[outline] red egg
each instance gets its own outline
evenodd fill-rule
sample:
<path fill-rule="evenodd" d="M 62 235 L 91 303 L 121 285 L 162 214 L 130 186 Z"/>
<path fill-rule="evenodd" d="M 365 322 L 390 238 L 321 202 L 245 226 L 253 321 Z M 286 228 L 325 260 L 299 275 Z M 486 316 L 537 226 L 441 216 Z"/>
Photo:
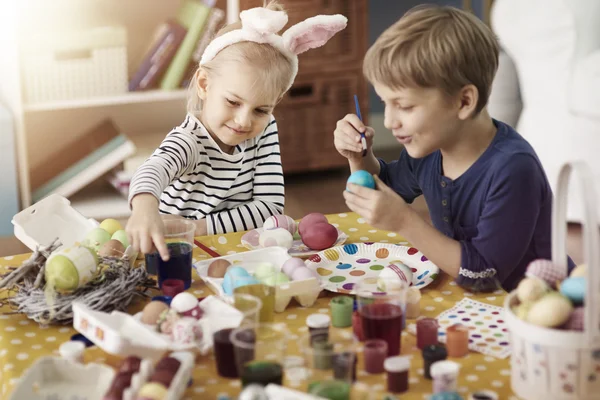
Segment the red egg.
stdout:
<path fill-rule="evenodd" d="M 318 213 L 311 213 L 303 217 L 299 223 L 298 228 L 298 233 L 302 236 L 306 228 L 314 224 L 319 223 L 328 223 L 327 219 L 324 214 Z"/>
<path fill-rule="evenodd" d="M 305 228 L 302 238 L 303 243 L 311 249 L 316 250 L 323 250 L 332 247 L 338 238 L 338 230 L 332 225 L 328 223 L 321 223 L 323 222 L 313 224 Z"/>

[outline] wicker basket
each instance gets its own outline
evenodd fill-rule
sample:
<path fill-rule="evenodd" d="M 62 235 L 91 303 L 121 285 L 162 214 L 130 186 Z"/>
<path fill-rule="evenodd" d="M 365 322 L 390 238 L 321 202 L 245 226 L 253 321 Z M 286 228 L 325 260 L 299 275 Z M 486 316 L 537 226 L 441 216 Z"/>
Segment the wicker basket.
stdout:
<path fill-rule="evenodd" d="M 513 354 L 511 358 L 511 378 L 512 388 L 516 395 L 527 400 L 551 399 L 556 400 L 577 400 L 600 399 L 600 312 L 599 308 L 600 288 L 600 246 L 596 210 L 595 182 L 588 166 L 581 162 L 566 163 L 560 172 L 553 211 L 552 230 L 552 254 L 553 262 L 566 268 L 566 205 L 569 179 L 573 170 L 578 173 L 584 193 L 585 205 L 584 248 L 588 271 L 585 304 L 585 330 L 581 332 L 542 328 L 518 319 L 510 307 L 518 303 L 515 290 L 508 295 L 505 302 L 505 318 L 510 331 Z"/>

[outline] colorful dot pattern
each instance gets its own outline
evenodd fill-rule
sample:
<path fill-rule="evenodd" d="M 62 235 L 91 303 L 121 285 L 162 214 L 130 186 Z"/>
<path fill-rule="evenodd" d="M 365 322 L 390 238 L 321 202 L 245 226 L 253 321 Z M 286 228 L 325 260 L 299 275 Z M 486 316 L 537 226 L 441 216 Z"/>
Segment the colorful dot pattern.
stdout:
<path fill-rule="evenodd" d="M 413 275 L 412 285 L 421 289 L 432 282 L 438 275 L 439 269 L 416 249 L 408 246 L 379 243 L 364 243 L 360 244 L 347 244 L 329 249 L 309 257 L 306 265 L 317 272 L 327 290 L 340 293 L 353 293 L 354 285 L 360 280 L 371 277 L 376 278 L 386 265 L 395 264 L 403 264 L 411 268 Z"/>
<path fill-rule="evenodd" d="M 439 340 L 445 343 L 446 339 L 446 329 L 450 326 L 457 324 L 463 325 L 469 327 L 469 350 L 476 351 L 488 355 L 500 358 L 507 358 L 510 354 L 511 350 L 508 327 L 503 318 L 504 311 L 502 307 L 493 306 L 466 298 L 464 298 L 453 307 L 440 314 L 437 318 L 440 327 L 438 332 Z M 416 333 L 416 327 L 412 325 L 407 328 L 413 333 Z"/>

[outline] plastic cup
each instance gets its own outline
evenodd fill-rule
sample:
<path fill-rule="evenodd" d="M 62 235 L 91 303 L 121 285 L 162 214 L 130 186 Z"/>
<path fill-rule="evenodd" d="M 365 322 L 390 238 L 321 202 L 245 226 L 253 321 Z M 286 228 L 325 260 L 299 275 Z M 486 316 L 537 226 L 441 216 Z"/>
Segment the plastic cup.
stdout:
<path fill-rule="evenodd" d="M 457 383 L 460 366 L 458 363 L 447 360 L 435 362 L 431 366 L 431 376 L 433 379 L 433 393 L 452 392 L 457 390 Z"/>
<path fill-rule="evenodd" d="M 259 314 L 259 321 L 262 323 L 268 323 L 273 322 L 274 318 L 275 300 L 275 287 L 260 282 L 248 284 L 250 277 L 241 275 L 240 276 L 234 275 L 232 278 L 233 288 L 234 286 L 233 294 L 247 294 L 259 298 L 261 301 L 261 306 Z M 263 277 L 263 280 L 270 278 L 270 275 Z M 276 271 L 272 274 L 275 275 Z"/>
<path fill-rule="evenodd" d="M 366 278 L 355 284 L 359 315 L 360 313 L 364 339 L 382 339 L 386 341 L 388 346 L 388 356 L 394 356 L 400 354 L 401 350 L 401 332 L 403 328 L 403 315 L 406 303 L 408 284 L 403 281 L 391 282 L 386 285 L 387 292 L 376 292 L 373 285 L 373 278 Z"/>
<path fill-rule="evenodd" d="M 387 342 L 383 340 L 379 339 L 370 339 L 365 342 L 363 355 L 364 355 L 365 372 L 372 374 L 377 374 L 385 372 L 384 366 L 384 362 L 387 357 Z"/>
<path fill-rule="evenodd" d="M 437 320 L 434 318 L 418 318 L 416 322 L 417 347 L 421 350 L 428 346 L 438 344 L 438 332 L 439 326 Z"/>
<path fill-rule="evenodd" d="M 185 290 L 185 284 L 183 280 L 179 279 L 167 279 L 162 282 L 162 288 L 161 288 L 163 295 L 173 298 L 178 294 Z"/>
<path fill-rule="evenodd" d="M 258 324 L 241 326 L 232 331 L 230 338 L 234 348 L 235 362 L 243 387 L 252 384 L 266 386 L 271 383 L 282 386 L 284 368 L 282 364 L 284 361 L 289 333 L 283 324 L 260 323 Z"/>
<path fill-rule="evenodd" d="M 403 393 L 408 391 L 408 376 L 410 368 L 410 356 L 395 356 L 387 358 L 384 362 L 384 368 L 387 374 L 387 390 L 392 393 Z"/>
<path fill-rule="evenodd" d="M 239 293 L 234 293 L 233 298 L 233 306 L 240 311 L 243 315 L 242 321 L 240 325 L 255 325 L 259 323 L 260 311 L 262 307 L 262 303 L 261 299 L 255 296 L 247 294 Z"/>
<path fill-rule="evenodd" d="M 183 281 L 186 291 L 191 286 L 192 274 L 192 256 L 195 230 L 196 226 L 193 222 L 182 219 L 173 219 L 173 217 L 163 217 L 164 233 L 164 239 L 167 245 L 170 257 L 168 261 L 163 261 L 157 250 L 151 253 L 145 255 L 146 266 L 148 273 L 158 275 L 158 286 L 162 289 L 163 282 L 168 279 L 179 279 Z"/>

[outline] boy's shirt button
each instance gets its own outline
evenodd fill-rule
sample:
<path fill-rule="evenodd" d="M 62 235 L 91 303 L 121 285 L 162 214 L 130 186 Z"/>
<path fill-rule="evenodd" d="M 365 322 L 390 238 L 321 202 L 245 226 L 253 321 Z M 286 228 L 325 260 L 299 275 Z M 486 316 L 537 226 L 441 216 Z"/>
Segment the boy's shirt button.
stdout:
<path fill-rule="evenodd" d="M 441 181 L 441 185 L 442 187 L 446 187 L 446 182 L 445 181 Z"/>
<path fill-rule="evenodd" d="M 448 200 L 444 199 L 442 201 L 442 206 L 446 207 L 447 205 L 447 201 Z"/>
<path fill-rule="evenodd" d="M 447 223 L 449 222 L 449 218 L 445 216 L 444 218 L 443 216 L 443 221 Z"/>

